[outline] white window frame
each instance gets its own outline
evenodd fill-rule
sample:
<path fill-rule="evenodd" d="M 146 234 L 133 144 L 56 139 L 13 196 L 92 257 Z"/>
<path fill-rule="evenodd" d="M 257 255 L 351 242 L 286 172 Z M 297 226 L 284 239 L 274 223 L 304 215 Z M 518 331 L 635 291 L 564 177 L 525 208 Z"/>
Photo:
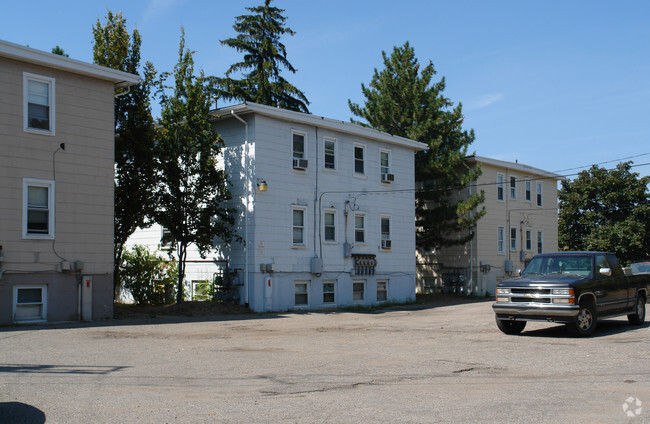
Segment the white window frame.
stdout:
<path fill-rule="evenodd" d="M 362 144 L 358 143 L 353 143 L 353 173 L 356 177 L 365 178 L 367 175 L 366 146 Z M 363 167 L 363 172 L 357 172 L 357 166 L 356 168 L 357 163 L 356 152 L 358 148 L 362 150 L 363 156 L 361 160 Z"/>
<path fill-rule="evenodd" d="M 532 251 L 533 249 L 533 229 L 531 228 L 526 228 L 525 231 L 525 250 L 528 251 Z"/>
<path fill-rule="evenodd" d="M 391 240 L 391 216 L 389 215 L 381 215 L 380 218 L 380 240 Z M 384 220 L 388 220 L 388 233 L 384 233 L 383 228 L 383 222 Z M 390 250 L 392 249 L 388 248 L 384 250 Z"/>
<path fill-rule="evenodd" d="M 291 223 L 291 243 L 293 248 L 305 248 L 307 244 L 306 240 L 307 230 L 307 225 L 306 214 L 307 208 L 303 206 L 292 205 L 291 210 L 291 217 L 290 215 Z M 302 213 L 303 221 L 302 226 L 298 226 L 294 225 L 294 211 L 301 211 Z M 296 227 L 301 228 L 302 230 L 302 241 L 298 243 L 294 241 L 294 231 Z"/>
<path fill-rule="evenodd" d="M 298 308 L 305 308 L 309 307 L 309 303 L 310 281 L 308 280 L 295 280 L 294 283 L 294 306 Z M 297 295 L 302 295 L 306 296 L 306 303 L 297 303 Z M 300 284 L 300 286 L 305 285 L 305 293 L 298 293 L 297 289 Z"/>
<path fill-rule="evenodd" d="M 497 225 L 497 254 L 505 254 L 505 226 L 503 226 L 499 225 L 498 227 Z"/>
<path fill-rule="evenodd" d="M 515 176 L 510 176 L 509 179 L 509 185 L 508 183 L 510 199 L 516 200 L 517 198 L 517 177 Z"/>
<path fill-rule="evenodd" d="M 517 227 L 510 227 L 509 234 L 509 245 L 510 251 L 517 251 L 518 249 L 518 236 L 519 236 Z M 514 238 L 513 236 L 514 233 Z"/>
<path fill-rule="evenodd" d="M 336 291 L 337 287 L 336 280 L 324 280 L 322 283 L 322 288 L 323 298 L 322 300 L 324 305 L 333 305 L 337 303 L 336 300 Z M 334 289 L 330 292 L 331 291 L 325 291 L 325 285 L 327 284 L 331 284 L 333 288 Z M 333 298 L 333 300 L 332 301 L 328 301 L 324 298 L 326 294 L 331 294 Z"/>
<path fill-rule="evenodd" d="M 23 178 L 23 194 L 22 227 L 23 239 L 54 239 L 55 235 L 55 182 L 52 180 L 43 180 L 39 179 Z M 48 189 L 48 233 L 28 233 L 28 187 L 35 187 L 44 187 Z"/>
<path fill-rule="evenodd" d="M 543 238 L 543 230 L 537 230 L 536 235 L 536 247 L 537 253 L 543 253 L 543 243 L 544 245 Z"/>
<path fill-rule="evenodd" d="M 505 201 L 505 174 L 503 173 L 499 173 L 499 171 L 496 175 L 496 195 L 497 201 Z"/>
<path fill-rule="evenodd" d="M 291 136 L 290 143 L 291 141 L 290 147 L 291 145 L 291 156 L 293 162 L 293 159 L 307 159 L 307 134 L 304 132 L 295 130 L 291 130 Z M 294 143 L 294 135 L 298 135 L 303 137 L 303 149 L 302 156 L 299 157 L 295 156 Z"/>
<path fill-rule="evenodd" d="M 387 302 L 388 300 L 388 285 L 389 283 L 387 279 L 376 280 L 376 286 L 377 290 L 376 297 L 377 302 Z M 385 297 L 384 299 L 380 299 L 380 292 L 384 293 Z M 383 285 L 385 290 L 381 291 L 380 290 L 380 286 Z"/>
<path fill-rule="evenodd" d="M 357 244 L 366 244 L 367 242 L 367 218 L 366 213 L 360 213 L 358 212 L 354 214 L 354 227 L 353 225 L 354 233 L 354 243 Z M 363 219 L 363 227 L 358 229 L 357 225 L 357 217 L 359 217 Z M 357 231 L 362 231 L 363 233 L 363 241 L 357 241 Z"/>
<path fill-rule="evenodd" d="M 13 322 L 45 322 L 47 318 L 47 285 L 29 285 L 27 286 L 14 286 L 13 290 L 12 311 Z M 39 317 L 23 319 L 17 319 L 17 312 L 19 308 L 22 304 L 18 304 L 18 291 L 22 289 L 41 289 L 41 303 L 25 303 L 24 305 L 41 305 L 41 313 Z"/>
<path fill-rule="evenodd" d="M 55 78 L 24 72 L 23 75 L 23 128 L 25 132 L 54 136 L 55 134 L 55 118 L 56 114 L 55 107 L 56 102 L 55 99 Z M 49 129 L 47 130 L 31 127 L 29 124 L 29 118 L 28 114 L 29 106 L 29 91 L 28 89 L 29 81 L 34 81 L 48 84 L 48 103 L 49 111 L 48 115 L 49 123 Z"/>
<path fill-rule="evenodd" d="M 380 175 L 381 174 L 389 174 L 392 167 L 391 164 L 391 151 L 388 149 L 380 149 L 379 156 Z M 382 165 L 382 154 L 387 154 L 388 158 L 388 163 L 386 166 Z"/>
<path fill-rule="evenodd" d="M 324 243 L 329 244 L 336 244 L 337 242 L 337 213 L 336 209 L 330 209 L 332 208 L 323 210 L 323 237 Z M 327 239 L 327 222 L 325 216 L 329 214 L 333 215 L 334 219 L 333 225 L 334 231 L 334 239 Z"/>
<path fill-rule="evenodd" d="M 353 279 L 352 282 L 352 301 L 356 303 L 361 303 L 365 302 L 366 296 L 366 280 L 359 280 Z M 359 286 L 357 285 L 361 285 L 362 289 L 361 294 L 361 299 L 359 299 L 355 298 L 355 294 L 360 292 L 356 291 L 355 290 L 355 286 Z"/>
<path fill-rule="evenodd" d="M 525 200 L 528 202 L 532 202 L 532 181 L 527 179 L 526 181 L 525 179 Z"/>
<path fill-rule="evenodd" d="M 323 137 L 323 170 L 327 172 L 335 172 L 337 169 L 336 165 L 337 163 L 337 139 L 332 137 Z M 333 157 L 334 162 L 332 167 L 328 167 L 326 159 L 327 157 L 326 151 L 326 147 L 327 143 L 333 143 L 334 148 Z"/>
<path fill-rule="evenodd" d="M 539 208 L 543 206 L 543 183 L 539 181 L 536 181 L 536 204 Z"/>

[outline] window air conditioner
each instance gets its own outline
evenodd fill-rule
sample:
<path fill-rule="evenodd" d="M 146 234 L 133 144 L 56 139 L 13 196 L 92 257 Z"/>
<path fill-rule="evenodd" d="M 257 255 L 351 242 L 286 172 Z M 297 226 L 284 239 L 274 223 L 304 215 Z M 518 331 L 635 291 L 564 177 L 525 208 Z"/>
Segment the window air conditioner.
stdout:
<path fill-rule="evenodd" d="M 382 240 L 381 241 L 381 248 L 384 249 L 391 249 L 391 240 L 389 239 L 384 239 Z"/>
<path fill-rule="evenodd" d="M 302 170 L 306 170 L 308 167 L 308 160 L 306 159 L 298 159 L 294 158 L 293 161 L 293 169 Z"/>
<path fill-rule="evenodd" d="M 394 174 L 388 173 L 382 173 L 381 176 L 381 182 L 393 182 L 394 180 Z"/>

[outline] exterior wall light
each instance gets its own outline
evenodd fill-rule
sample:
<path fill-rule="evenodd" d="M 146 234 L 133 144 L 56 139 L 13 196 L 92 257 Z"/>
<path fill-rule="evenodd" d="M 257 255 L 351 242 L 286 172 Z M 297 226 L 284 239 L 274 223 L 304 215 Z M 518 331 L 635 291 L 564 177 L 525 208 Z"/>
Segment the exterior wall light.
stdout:
<path fill-rule="evenodd" d="M 257 184 L 257 186 L 260 192 L 264 192 L 267 191 L 268 187 L 268 185 L 266 181 L 264 180 L 259 180 Z"/>

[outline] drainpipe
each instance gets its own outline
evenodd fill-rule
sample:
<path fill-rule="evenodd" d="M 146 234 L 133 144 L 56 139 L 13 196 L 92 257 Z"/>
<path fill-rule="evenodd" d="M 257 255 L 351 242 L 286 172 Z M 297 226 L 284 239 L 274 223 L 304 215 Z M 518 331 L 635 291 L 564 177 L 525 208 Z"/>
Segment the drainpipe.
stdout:
<path fill-rule="evenodd" d="M 473 294 L 474 288 L 473 270 L 474 258 L 473 249 L 474 239 L 476 236 L 473 229 L 470 229 L 470 233 L 471 231 L 473 236 L 470 240 L 470 264 L 469 287 L 469 295 Z M 472 194 L 471 185 L 471 181 L 468 185 L 468 200 Z M 464 160 L 461 163 L 471 172 L 471 168 L 466 164 Z M 471 210 L 470 215 L 471 217 Z"/>
<path fill-rule="evenodd" d="M 248 229 L 250 189 L 249 158 L 248 123 L 236 114 L 235 114 L 234 110 L 231 110 L 231 115 L 241 122 L 245 127 L 244 155 L 245 165 L 245 197 L 246 199 L 245 203 L 244 234 L 244 252 L 245 260 L 244 283 L 244 302 L 247 307 L 249 304 L 249 274 Z"/>

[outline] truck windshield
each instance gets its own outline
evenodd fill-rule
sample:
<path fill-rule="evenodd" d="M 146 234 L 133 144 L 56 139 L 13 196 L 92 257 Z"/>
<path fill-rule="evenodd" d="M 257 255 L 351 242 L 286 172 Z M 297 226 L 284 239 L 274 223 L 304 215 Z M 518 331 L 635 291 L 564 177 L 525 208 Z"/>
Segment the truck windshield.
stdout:
<path fill-rule="evenodd" d="M 546 255 L 533 258 L 521 275 L 545 275 L 549 274 L 564 275 L 574 275 L 583 277 L 587 277 L 591 276 L 592 268 L 592 256 L 567 255 Z"/>

